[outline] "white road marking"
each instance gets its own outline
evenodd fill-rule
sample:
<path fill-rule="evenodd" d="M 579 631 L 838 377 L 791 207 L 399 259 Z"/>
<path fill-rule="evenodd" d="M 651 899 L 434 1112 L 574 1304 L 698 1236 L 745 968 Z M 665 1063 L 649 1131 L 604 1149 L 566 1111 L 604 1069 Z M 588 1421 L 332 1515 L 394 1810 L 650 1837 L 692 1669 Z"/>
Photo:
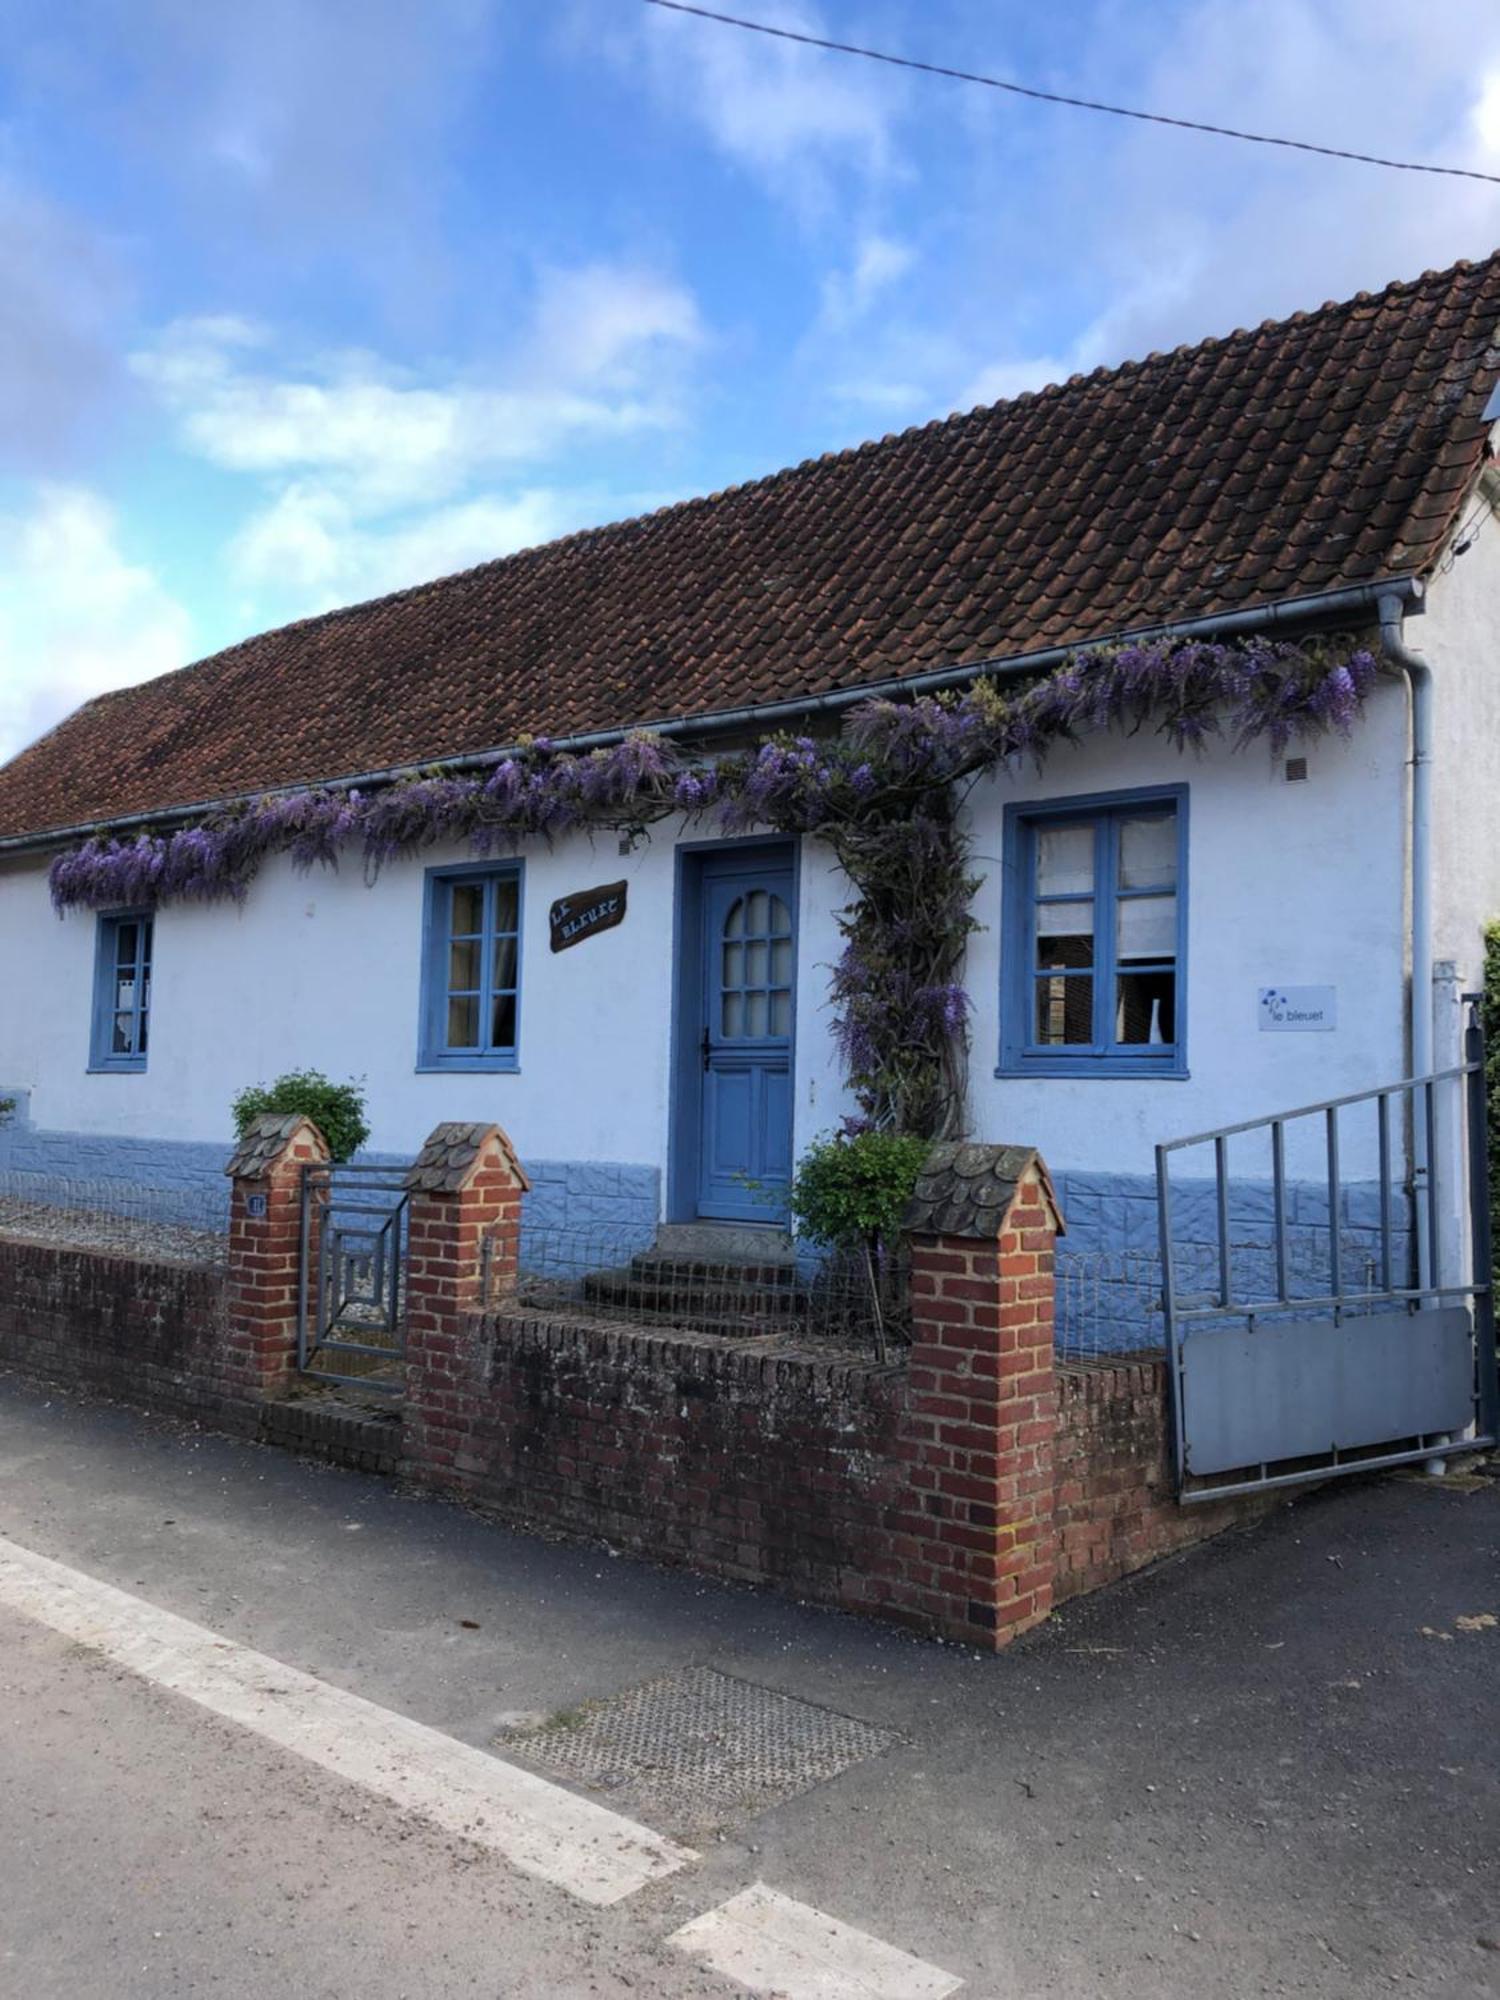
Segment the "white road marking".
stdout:
<path fill-rule="evenodd" d="M 964 1985 L 960 1978 L 897 1949 L 814 1908 L 788 1898 L 762 1884 L 756 1884 L 674 1932 L 667 1942 L 760 1995 L 776 1995 L 781 2000 L 943 2000 Z"/>
<path fill-rule="evenodd" d="M 225 1638 L 0 1536 L 0 1602 L 108 1658 L 448 1831 L 487 1848 L 518 1868 L 593 1905 L 608 1905 L 697 1859 L 697 1855 L 645 1827 L 487 1753 Z"/>

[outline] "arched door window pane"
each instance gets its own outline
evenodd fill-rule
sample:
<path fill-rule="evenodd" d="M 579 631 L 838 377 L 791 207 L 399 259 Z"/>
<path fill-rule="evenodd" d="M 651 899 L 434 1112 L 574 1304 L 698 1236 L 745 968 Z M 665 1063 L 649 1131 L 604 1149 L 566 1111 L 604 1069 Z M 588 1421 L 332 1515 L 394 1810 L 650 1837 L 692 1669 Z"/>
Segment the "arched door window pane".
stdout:
<path fill-rule="evenodd" d="M 791 912 L 781 896 L 759 888 L 735 899 L 725 916 L 721 937 L 719 1033 L 723 1040 L 783 1038 L 790 1037 L 793 954 Z"/>

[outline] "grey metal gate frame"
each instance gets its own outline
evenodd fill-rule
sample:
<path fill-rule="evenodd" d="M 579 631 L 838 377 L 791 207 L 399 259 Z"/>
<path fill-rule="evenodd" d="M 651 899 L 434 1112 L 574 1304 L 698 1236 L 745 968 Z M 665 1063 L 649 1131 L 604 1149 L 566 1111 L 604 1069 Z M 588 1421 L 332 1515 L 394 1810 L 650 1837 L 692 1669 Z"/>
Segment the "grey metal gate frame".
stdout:
<path fill-rule="evenodd" d="M 299 1370 L 319 1380 L 342 1383 L 385 1394 L 402 1394 L 405 1345 L 405 1278 L 408 1196 L 402 1166 L 346 1163 L 309 1165 L 302 1168 L 297 1336 Z"/>
<path fill-rule="evenodd" d="M 1484 1046 L 1476 996 L 1469 996 L 1463 1063 L 1454 1068 L 1162 1143 L 1156 1149 L 1162 1290 L 1179 1501 L 1188 1504 L 1435 1458 L 1492 1444 L 1497 1436 L 1497 1381 L 1487 1154 Z M 1230 1227 L 1229 1141 L 1255 1133 L 1270 1134 L 1272 1282 L 1268 1296 L 1237 1295 Z M 1328 1226 L 1326 1290 L 1299 1293 L 1290 1277 L 1286 1132 L 1302 1119 L 1322 1120 Z M 1361 1104 L 1375 1107 L 1379 1175 L 1378 1263 L 1362 1288 L 1349 1284 L 1342 1242 L 1345 1185 L 1340 1162 L 1340 1117 Z M 1213 1289 L 1202 1295 L 1184 1294 L 1177 1281 L 1170 1161 L 1186 1148 L 1212 1145 L 1216 1267 Z M 1447 1085 L 1458 1111 L 1452 1152 L 1467 1187 L 1467 1232 L 1460 1269 L 1443 1269 L 1444 1167 L 1438 1092 Z M 1407 1208 L 1403 1252 L 1415 1268 L 1399 1269 L 1392 1174 L 1399 1143 L 1404 1151 L 1400 1192 Z"/>

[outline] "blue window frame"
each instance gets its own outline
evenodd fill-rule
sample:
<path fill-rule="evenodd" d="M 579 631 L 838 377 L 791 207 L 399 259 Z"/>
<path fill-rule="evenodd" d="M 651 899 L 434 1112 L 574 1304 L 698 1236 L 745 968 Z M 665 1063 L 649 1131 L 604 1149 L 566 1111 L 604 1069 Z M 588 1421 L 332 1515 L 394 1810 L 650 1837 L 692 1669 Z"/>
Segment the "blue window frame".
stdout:
<path fill-rule="evenodd" d="M 418 1068 L 444 1070 L 515 1070 L 518 1064 L 522 866 L 516 863 L 429 870 L 426 882 L 422 1007 Z"/>
<path fill-rule="evenodd" d="M 154 918 L 148 912 L 128 911 L 101 916 L 97 926 L 90 1059 L 91 1070 L 110 1072 L 143 1072 L 147 1065 Z"/>
<path fill-rule="evenodd" d="M 1005 815 L 1000 1074 L 1141 1076 L 1186 1074 L 1185 993 L 1186 989 L 1187 787 L 1158 790 L 1109 794 L 1034 807 L 1009 806 Z"/>

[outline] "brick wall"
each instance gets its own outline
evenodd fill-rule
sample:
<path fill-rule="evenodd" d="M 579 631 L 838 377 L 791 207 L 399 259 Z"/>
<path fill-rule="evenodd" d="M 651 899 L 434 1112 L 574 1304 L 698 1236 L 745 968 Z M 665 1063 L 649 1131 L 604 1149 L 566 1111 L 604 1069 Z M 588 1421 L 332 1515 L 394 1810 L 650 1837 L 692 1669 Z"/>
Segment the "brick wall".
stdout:
<path fill-rule="evenodd" d="M 1054 1601 L 1059 1602 L 1120 1578 L 1156 1560 L 1285 1504 L 1273 1495 L 1182 1507 L 1177 1504 L 1170 1455 L 1164 1360 L 1147 1356 L 1062 1365 L 1057 1372 L 1054 1513 L 1057 1553 Z"/>
<path fill-rule="evenodd" d="M 396 1470 L 530 1527 L 605 1538 L 622 1547 L 994 1649 L 1047 1616 L 1052 1605 L 1267 1510 L 1276 1498 L 1178 1508 L 1170 1477 L 1162 1363 L 1148 1358 L 1054 1366 L 1053 1246 L 1059 1215 L 1045 1167 L 1027 1148 L 937 1146 L 909 1211 L 914 1339 L 903 1364 L 891 1367 L 521 1311 L 513 1302 L 529 1181 L 503 1133 L 491 1124 L 437 1126 L 410 1172 L 406 1403 L 378 1416 L 304 1401 L 294 1365 L 301 1173 L 323 1157 L 322 1141 L 304 1119 L 267 1116 L 254 1124 L 233 1155 L 229 1273 L 0 1238 L 0 1363 L 47 1382 L 88 1389 L 371 1470 Z"/>
<path fill-rule="evenodd" d="M 894 1445 L 906 1398 L 905 1372 L 760 1351 L 687 1334 L 657 1335 L 624 1328 L 493 1312 L 463 1316 L 445 1392 L 447 1422 L 438 1462 L 408 1469 L 522 1525 L 602 1537 L 627 1550 L 838 1603 L 865 1604 L 864 1578 L 887 1562 L 892 1534 L 883 1524 L 902 1487 Z"/>
<path fill-rule="evenodd" d="M 14 1240 L 0 1240 L 0 1362 L 30 1378 L 67 1387 L 96 1390 L 172 1414 L 208 1418 L 230 1430 L 254 1430 L 255 1409 L 229 1378 L 224 1275 L 221 1271 Z"/>

